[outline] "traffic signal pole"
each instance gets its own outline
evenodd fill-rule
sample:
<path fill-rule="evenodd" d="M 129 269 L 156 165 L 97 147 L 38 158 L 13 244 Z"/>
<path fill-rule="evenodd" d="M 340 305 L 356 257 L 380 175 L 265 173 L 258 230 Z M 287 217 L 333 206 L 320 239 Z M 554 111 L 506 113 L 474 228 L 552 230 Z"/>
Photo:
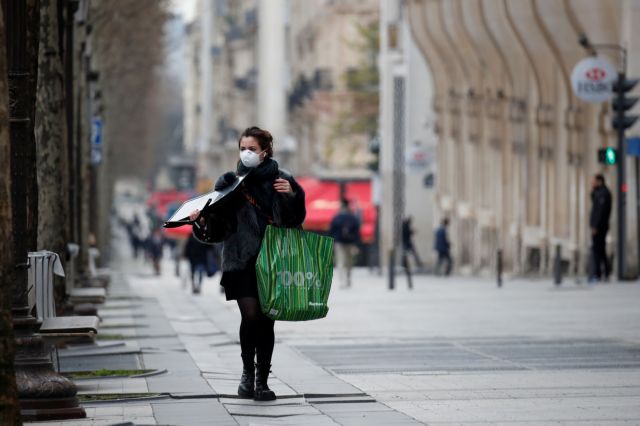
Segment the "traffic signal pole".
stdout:
<path fill-rule="evenodd" d="M 627 79 L 624 70 L 619 72 L 617 81 L 613 86 L 615 96 L 612 105 L 614 112 L 614 116 L 612 122 L 612 126 L 616 131 L 618 144 L 617 148 L 618 152 L 617 171 L 618 184 L 617 193 L 618 236 L 617 247 L 617 257 L 618 261 L 617 268 L 619 281 L 625 279 L 626 275 L 625 266 L 626 254 L 625 247 L 626 225 L 626 197 L 627 193 L 626 172 L 626 144 L 625 131 L 632 126 L 638 120 L 638 116 L 632 115 L 628 115 L 627 111 L 631 109 L 638 101 L 637 97 L 626 96 L 625 94 L 633 89 L 639 80 Z"/>
<path fill-rule="evenodd" d="M 622 281 L 625 276 L 625 262 L 626 208 L 626 190 L 625 165 L 625 126 L 621 125 L 617 127 L 617 148 L 618 152 L 617 171 L 617 225 L 617 248 L 616 252 L 618 281 Z M 624 104 L 624 83 L 627 77 L 623 71 L 618 74 L 618 81 L 616 85 L 617 97 Z M 614 112 L 622 123 L 624 120 L 625 110 L 621 108 Z"/>
<path fill-rule="evenodd" d="M 626 146 L 625 131 L 632 126 L 638 119 L 638 115 L 628 115 L 627 112 L 638 102 L 639 98 L 624 95 L 635 87 L 639 80 L 626 78 L 627 60 L 627 50 L 623 46 L 615 44 L 592 44 L 585 34 L 581 34 L 578 41 L 581 46 L 588 50 L 591 55 L 595 55 L 599 49 L 616 51 L 619 55 L 620 65 L 617 79 L 612 88 L 614 96 L 612 106 L 614 113 L 612 119 L 612 126 L 617 136 L 617 192 L 617 247 L 616 251 L 617 265 L 617 275 L 619 280 L 624 280 L 626 276 L 625 263 L 626 257 L 625 246 L 626 224 L 626 197 L 627 193 L 626 172 Z"/>

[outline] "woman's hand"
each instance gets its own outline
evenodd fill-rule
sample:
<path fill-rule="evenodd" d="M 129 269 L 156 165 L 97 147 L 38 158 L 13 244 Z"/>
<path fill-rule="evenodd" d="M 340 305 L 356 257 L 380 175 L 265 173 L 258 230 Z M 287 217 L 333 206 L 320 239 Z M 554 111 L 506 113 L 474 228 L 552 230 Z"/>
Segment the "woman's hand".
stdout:
<path fill-rule="evenodd" d="M 280 193 L 289 193 L 289 194 L 293 192 L 292 189 L 291 185 L 288 180 L 280 178 L 279 178 L 274 181 L 274 182 L 273 186 L 274 190 Z"/>
<path fill-rule="evenodd" d="M 200 210 L 196 209 L 189 215 L 189 220 L 193 222 L 194 221 L 197 219 L 200 214 Z M 205 225 L 205 221 L 204 218 L 200 218 L 199 223 L 199 224 L 203 226 Z"/>

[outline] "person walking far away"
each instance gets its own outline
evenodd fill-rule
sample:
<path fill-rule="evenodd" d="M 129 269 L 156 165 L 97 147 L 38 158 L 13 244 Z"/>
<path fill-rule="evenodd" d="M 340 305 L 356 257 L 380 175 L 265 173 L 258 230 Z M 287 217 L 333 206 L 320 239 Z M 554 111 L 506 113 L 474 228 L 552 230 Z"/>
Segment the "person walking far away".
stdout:
<path fill-rule="evenodd" d="M 593 177 L 591 198 L 592 202 L 592 207 L 590 215 L 590 223 L 592 239 L 592 253 L 593 263 L 592 274 L 589 279 L 589 282 L 594 282 L 602 279 L 608 280 L 611 271 L 606 252 L 606 238 L 609 228 L 609 221 L 612 208 L 612 198 L 611 193 L 606 185 L 604 175 L 598 174 Z"/>
<path fill-rule="evenodd" d="M 162 257 L 162 253 L 163 245 L 164 241 L 162 233 L 160 229 L 154 229 L 150 236 L 148 238 L 146 242 L 146 247 L 147 253 L 152 263 L 155 275 L 157 276 L 161 275 L 161 267 L 160 262 Z"/>
<path fill-rule="evenodd" d="M 443 263 L 446 263 L 445 271 L 444 273 L 447 277 L 451 272 L 453 262 L 450 253 L 450 245 L 447 233 L 447 228 L 449 224 L 449 220 L 446 218 L 442 220 L 441 225 L 435 232 L 435 240 L 434 247 L 437 253 L 438 258 L 435 270 L 436 275 L 439 275 Z"/>
<path fill-rule="evenodd" d="M 413 217 L 409 216 L 403 220 L 402 225 L 402 234 L 403 256 L 408 257 L 409 253 L 415 258 L 416 266 L 420 269 L 422 269 L 422 262 L 415 248 L 413 241 L 413 235 L 415 232 L 412 226 L 412 218 Z M 408 259 L 405 260 L 408 262 Z"/>
<path fill-rule="evenodd" d="M 131 223 L 126 223 L 126 228 L 133 254 L 133 258 L 137 260 L 139 251 L 143 243 L 140 236 L 141 232 L 141 226 L 139 218 L 136 213 Z"/>
<path fill-rule="evenodd" d="M 267 386 L 274 344 L 274 321 L 261 313 L 255 265 L 267 225 L 292 228 L 299 227 L 303 222 L 306 215 L 304 191 L 290 174 L 280 169 L 277 162 L 273 160 L 273 139 L 268 131 L 255 127 L 250 127 L 243 132 L 238 143 L 240 160 L 235 173 L 227 172 L 216 181 L 215 190 L 222 190 L 235 182 L 238 175 L 248 175 L 237 190 L 227 196 L 228 200 L 223 205 L 198 219 L 200 212 L 196 210 L 190 216 L 192 221 L 199 221 L 193 225 L 193 234 L 204 243 L 223 242 L 221 284 L 224 288 L 227 300 L 236 300 L 241 312 L 240 339 L 243 371 L 238 391 L 240 397 L 262 401 L 275 400 L 277 395 Z"/>
<path fill-rule="evenodd" d="M 357 244 L 360 240 L 360 223 L 357 217 L 350 209 L 348 200 L 342 198 L 341 203 L 341 209 L 333 218 L 330 225 L 330 236 L 334 238 L 335 244 L 336 261 L 339 273 L 342 288 L 347 288 L 351 286 L 351 274 L 353 258 L 357 249 Z"/>
<path fill-rule="evenodd" d="M 184 248 L 184 257 L 190 262 L 192 290 L 192 294 L 200 294 L 203 279 L 205 274 L 208 276 L 213 276 L 217 269 L 217 265 L 213 264 L 214 260 L 213 246 L 201 242 L 192 234 L 191 234 Z"/>

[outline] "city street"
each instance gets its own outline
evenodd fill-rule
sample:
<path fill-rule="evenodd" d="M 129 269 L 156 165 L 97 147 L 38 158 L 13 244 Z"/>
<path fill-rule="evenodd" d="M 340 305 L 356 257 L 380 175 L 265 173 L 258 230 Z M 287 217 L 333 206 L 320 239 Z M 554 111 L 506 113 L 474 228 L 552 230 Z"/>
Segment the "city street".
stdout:
<path fill-rule="evenodd" d="M 640 425 L 640 42 L 640 0 L 525 1 L 467 0 L 0 0 L 0 268 L 0 425 L 122 426 L 143 425 Z M 350 274 L 332 267 L 359 264 Z M 191 268 L 205 280 L 191 283 Z"/>
<path fill-rule="evenodd" d="M 637 308 L 640 288 L 636 283 L 584 286 L 566 282 L 558 289 L 547 281 L 507 280 L 501 290 L 489 279 L 416 277 L 413 292 L 406 288 L 404 277 L 398 276 L 396 291 L 387 290 L 385 277 L 370 274 L 366 269 L 356 269 L 353 288 L 343 289 L 334 284 L 328 317 L 320 321 L 276 324 L 276 342 L 271 382 L 280 399 L 272 403 L 260 403 L 235 397 L 241 367 L 238 337 L 239 313 L 234 302 L 225 302 L 218 285 L 219 275 L 205 282 L 202 294 L 195 296 L 174 273 L 173 262 L 163 262 L 163 277 L 152 276 L 150 266 L 138 261 L 120 259 L 110 300 L 102 310 L 101 345 L 110 345 L 75 358 L 71 350 L 61 352 L 61 368 L 86 370 L 94 363 L 102 368 L 155 370 L 149 377 L 76 380 L 81 394 L 123 393 L 120 400 L 85 403 L 89 420 L 61 422 L 65 425 L 110 424 L 129 421 L 135 424 L 336 424 L 357 425 L 380 424 L 638 424 L 640 420 L 640 312 Z M 151 399 L 126 400 L 126 394 L 148 394 Z M 119 249 L 122 259 L 130 256 L 126 246 Z"/>

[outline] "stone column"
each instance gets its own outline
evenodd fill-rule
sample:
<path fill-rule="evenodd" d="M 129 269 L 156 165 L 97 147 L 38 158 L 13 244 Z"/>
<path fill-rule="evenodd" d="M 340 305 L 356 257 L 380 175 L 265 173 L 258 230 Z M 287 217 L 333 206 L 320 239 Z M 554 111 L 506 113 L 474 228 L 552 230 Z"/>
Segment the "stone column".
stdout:
<path fill-rule="evenodd" d="M 282 140 L 286 135 L 286 80 L 285 42 L 286 8 L 285 0 L 259 0 L 258 39 L 259 46 L 258 57 L 258 121 L 257 125 L 270 131 L 274 137 L 274 141 Z M 278 148 L 276 144 L 275 148 L 276 152 Z"/>

